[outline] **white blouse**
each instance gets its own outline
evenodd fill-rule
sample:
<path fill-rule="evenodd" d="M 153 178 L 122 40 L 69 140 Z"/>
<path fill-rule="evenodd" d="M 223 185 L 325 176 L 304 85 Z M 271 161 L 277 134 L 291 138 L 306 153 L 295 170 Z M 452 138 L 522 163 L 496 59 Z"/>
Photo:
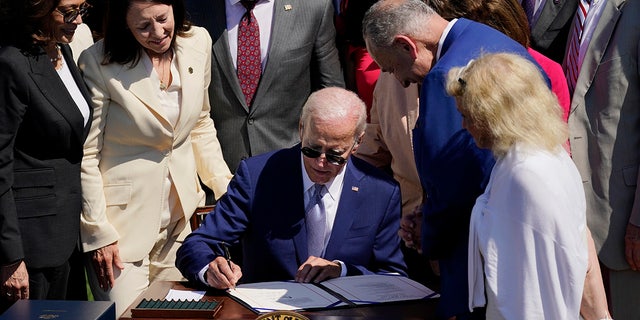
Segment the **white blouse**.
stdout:
<path fill-rule="evenodd" d="M 582 293 L 586 274 L 588 257 L 586 237 L 586 203 L 580 175 L 567 153 L 560 147 L 553 153 L 514 145 L 504 158 L 498 159 L 485 192 L 477 200 L 471 215 L 469 246 L 469 308 L 487 305 L 487 319 L 578 319 Z"/>

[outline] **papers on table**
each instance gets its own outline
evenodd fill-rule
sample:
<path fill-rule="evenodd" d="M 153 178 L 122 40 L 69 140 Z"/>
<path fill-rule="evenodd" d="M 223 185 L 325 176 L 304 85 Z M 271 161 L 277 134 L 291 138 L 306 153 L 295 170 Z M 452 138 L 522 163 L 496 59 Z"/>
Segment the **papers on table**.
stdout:
<path fill-rule="evenodd" d="M 261 283 L 243 284 L 228 291 L 230 295 L 240 300 L 254 309 L 260 312 L 267 312 L 277 310 L 296 310 L 318 308 L 328 308 L 344 304 L 341 300 L 316 285 L 291 282 L 265 282 Z"/>
<path fill-rule="evenodd" d="M 164 300 L 188 301 L 199 301 L 204 297 L 205 293 L 205 291 L 196 291 L 178 290 L 170 289 Z"/>
<path fill-rule="evenodd" d="M 317 284 L 282 281 L 256 283 L 239 285 L 234 289 L 228 290 L 228 294 L 259 312 L 267 312 L 277 310 L 298 310 L 323 309 L 344 306 L 366 304 L 433 298 L 438 296 L 435 292 L 419 283 L 402 276 L 384 275 L 364 275 L 336 278 Z"/>
<path fill-rule="evenodd" d="M 410 300 L 425 299 L 439 296 L 435 292 L 419 283 L 408 278 L 400 276 L 384 275 L 364 275 L 360 276 L 346 277 L 332 279 L 321 283 L 326 288 L 342 296 L 355 304 L 369 304 Z"/>

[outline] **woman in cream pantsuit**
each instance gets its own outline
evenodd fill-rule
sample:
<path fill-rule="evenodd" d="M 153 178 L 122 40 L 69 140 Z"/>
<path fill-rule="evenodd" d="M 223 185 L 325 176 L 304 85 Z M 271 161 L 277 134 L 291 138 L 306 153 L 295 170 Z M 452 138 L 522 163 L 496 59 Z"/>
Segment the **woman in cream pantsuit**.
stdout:
<path fill-rule="evenodd" d="M 79 63 L 91 92 L 94 109 L 93 124 L 85 145 L 82 167 L 83 209 L 81 224 L 83 249 L 89 254 L 95 273 L 90 273 L 90 284 L 96 300 L 111 300 L 116 302 L 117 313 L 121 314 L 137 296 L 154 280 L 180 280 L 181 275 L 174 265 L 175 251 L 190 230 L 187 222 L 196 207 L 204 203 L 204 193 L 200 187 L 198 177 L 219 197 L 225 192 L 231 174 L 223 159 L 213 122 L 209 116 L 208 88 L 210 80 L 211 38 L 204 29 L 192 26 L 185 20 L 184 7 L 181 0 L 129 0 L 111 2 L 104 38 L 82 54 Z"/>

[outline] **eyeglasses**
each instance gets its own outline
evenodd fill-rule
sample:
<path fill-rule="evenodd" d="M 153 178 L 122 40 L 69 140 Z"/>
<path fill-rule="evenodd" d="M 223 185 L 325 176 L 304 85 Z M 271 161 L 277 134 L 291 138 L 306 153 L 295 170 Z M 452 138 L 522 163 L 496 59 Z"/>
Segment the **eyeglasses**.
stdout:
<path fill-rule="evenodd" d="M 326 158 L 328 162 L 332 164 L 337 166 L 342 165 L 348 160 L 338 155 L 326 153 L 324 153 Z M 316 158 L 320 157 L 323 153 L 319 151 L 312 149 L 308 147 L 304 147 L 300 149 L 304 156 L 315 159 Z"/>
<path fill-rule="evenodd" d="M 88 10 L 92 7 L 89 3 L 85 2 L 78 7 L 74 7 L 67 9 L 64 10 L 66 11 L 62 11 L 58 8 L 55 9 L 55 11 L 61 14 L 65 23 L 71 23 L 76 20 L 78 16 L 85 17 L 87 16 L 88 12 Z"/>
<path fill-rule="evenodd" d="M 314 159 L 320 157 L 323 153 L 328 163 L 338 166 L 343 165 L 348 160 L 339 155 L 323 152 L 307 147 L 302 147 L 301 150 L 304 156 Z M 356 146 L 357 140 L 356 140 L 349 150 L 349 153 Z"/>

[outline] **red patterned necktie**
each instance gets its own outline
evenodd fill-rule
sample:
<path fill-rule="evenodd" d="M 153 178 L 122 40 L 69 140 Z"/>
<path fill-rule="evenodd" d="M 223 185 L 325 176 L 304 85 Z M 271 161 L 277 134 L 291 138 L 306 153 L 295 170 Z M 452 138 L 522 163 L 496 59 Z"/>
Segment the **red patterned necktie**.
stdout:
<path fill-rule="evenodd" d="M 568 49 L 565 61 L 565 73 L 567 80 L 569 89 L 571 96 L 573 94 L 581 66 L 580 59 L 580 49 L 585 21 L 587 16 L 591 0 L 579 0 L 578 4 L 579 4 L 573 26 Z"/>
<path fill-rule="evenodd" d="M 242 5 L 246 8 L 246 12 L 242 17 L 238 28 L 237 53 L 237 73 L 239 81 L 247 106 L 251 106 L 260 78 L 261 72 L 260 36 L 258 23 L 252 11 L 257 1 L 258 0 L 241 0 Z"/>

